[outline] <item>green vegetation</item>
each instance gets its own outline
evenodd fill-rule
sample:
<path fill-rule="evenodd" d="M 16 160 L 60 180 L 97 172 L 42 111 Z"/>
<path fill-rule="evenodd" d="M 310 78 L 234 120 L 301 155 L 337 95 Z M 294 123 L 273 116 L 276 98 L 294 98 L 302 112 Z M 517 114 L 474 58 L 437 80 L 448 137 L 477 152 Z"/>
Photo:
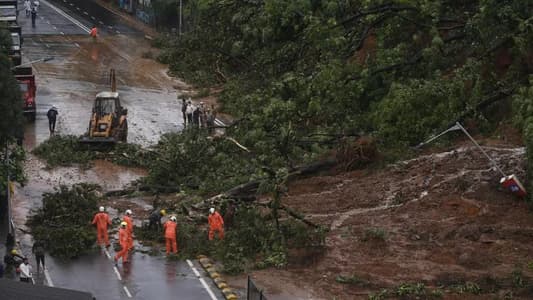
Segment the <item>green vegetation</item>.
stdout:
<path fill-rule="evenodd" d="M 0 173 L 0 198 L 6 197 L 5 192 L 7 188 L 6 182 L 8 181 L 6 169 L 10 170 L 9 171 L 11 181 L 25 182 L 22 164 L 25 158 L 24 150 L 15 144 L 15 141 L 20 142 L 23 136 L 24 120 L 22 112 L 23 102 L 17 82 L 12 74 L 11 67 L 11 61 L 8 55 L 11 44 L 11 37 L 9 32 L 4 28 L 0 26 L 0 150 L 0 158 L 3 167 Z M 10 150 L 5 152 L 7 146 Z"/>
<path fill-rule="evenodd" d="M 387 238 L 387 233 L 385 229 L 379 228 L 369 228 L 365 230 L 365 231 L 362 238 L 362 241 L 366 242 L 368 241 L 372 241 L 385 242 Z"/>
<path fill-rule="evenodd" d="M 229 133 L 256 153 L 271 158 L 283 157 L 286 163 L 294 162 L 323 148 L 324 141 L 315 137 L 325 134 L 371 133 L 378 138 L 381 149 L 404 149 L 443 129 L 458 119 L 471 118 L 484 128 L 498 117 L 491 113 L 491 108 L 515 93 L 518 87 L 527 85 L 527 76 L 531 70 L 528 57 L 532 47 L 532 28 L 530 19 L 533 3 L 519 0 L 507 1 L 488 0 L 453 2 L 414 0 L 369 1 L 365 0 L 335 1 L 285 0 L 249 1 L 192 0 L 186 3 L 184 10 L 191 30 L 180 37 L 164 36 L 161 60 L 169 65 L 175 74 L 199 85 L 221 84 L 224 88 L 220 99 L 226 111 L 241 121 Z"/>
<path fill-rule="evenodd" d="M 152 156 L 150 152 L 142 149 L 139 145 L 133 144 L 118 143 L 113 146 L 102 146 L 98 148 L 94 146 L 81 144 L 78 137 L 71 135 L 55 135 L 37 146 L 33 151 L 34 154 L 45 160 L 49 167 L 64 166 L 69 166 L 73 164 L 77 164 L 83 166 L 88 167 L 91 161 L 98 159 L 107 160 L 120 165 L 138 167 L 146 167 Z"/>
<path fill-rule="evenodd" d="M 359 277 L 355 275 L 347 275 L 349 276 L 342 275 L 338 275 L 335 279 L 338 283 L 354 285 L 359 285 L 364 286 L 369 284 L 370 283 L 366 280 L 362 279 Z"/>
<path fill-rule="evenodd" d="M 43 194 L 43 206 L 32 216 L 28 220 L 28 225 L 31 229 L 34 239 L 43 241 L 47 250 L 51 255 L 63 258 L 73 258 L 85 253 L 94 247 L 96 236 L 95 231 L 91 225 L 92 218 L 97 209 L 98 193 L 99 187 L 95 185 L 83 184 L 77 184 L 69 188 L 63 185 L 57 188 L 55 192 Z"/>

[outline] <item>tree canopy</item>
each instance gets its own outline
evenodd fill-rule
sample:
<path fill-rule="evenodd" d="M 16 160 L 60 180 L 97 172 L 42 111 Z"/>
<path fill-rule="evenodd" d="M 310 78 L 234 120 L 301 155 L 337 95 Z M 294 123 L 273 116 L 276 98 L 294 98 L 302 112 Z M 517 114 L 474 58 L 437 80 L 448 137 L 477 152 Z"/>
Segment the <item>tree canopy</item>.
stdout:
<path fill-rule="evenodd" d="M 533 69 L 533 2 L 517 0 L 502 1 L 494 0 L 462 1 L 392 0 L 190 0 L 185 3 L 185 18 L 188 30 L 184 35 L 165 38 L 161 60 L 168 63 L 174 73 L 198 85 L 220 85 L 223 89 L 220 98 L 224 110 L 240 121 L 227 132 L 265 161 L 276 167 L 289 166 L 315 156 L 328 146 L 326 137 L 361 133 L 375 136 L 382 149 L 398 149 L 402 151 L 459 120 L 472 119 L 482 128 L 489 128 L 509 117 L 510 100 L 523 87 L 529 86 L 528 77 Z M 524 91 L 527 101 L 531 98 Z"/>

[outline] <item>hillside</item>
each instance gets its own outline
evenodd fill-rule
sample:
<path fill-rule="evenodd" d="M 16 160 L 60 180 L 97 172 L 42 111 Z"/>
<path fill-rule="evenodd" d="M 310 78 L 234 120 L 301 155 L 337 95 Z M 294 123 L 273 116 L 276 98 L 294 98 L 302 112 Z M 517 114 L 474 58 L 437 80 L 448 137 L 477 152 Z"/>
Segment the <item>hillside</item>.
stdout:
<path fill-rule="evenodd" d="M 444 151 L 426 154 L 410 160 L 399 162 L 378 170 L 362 170 L 345 173 L 325 175 L 299 180 L 289 185 L 288 195 L 282 200 L 284 204 L 304 214 L 307 219 L 327 226 L 326 251 L 322 253 L 307 248 L 289 257 L 289 267 L 285 270 L 253 271 L 253 278 L 265 287 L 270 299 L 288 299 L 293 296 L 303 299 L 363 299 L 383 292 L 383 298 L 396 298 L 402 295 L 415 296 L 443 294 L 444 299 L 486 299 L 490 296 L 500 298 L 511 295 L 516 299 L 527 299 L 532 295 L 533 263 L 532 249 L 533 221 L 528 205 L 521 199 L 515 198 L 499 186 L 499 177 L 479 151 L 465 141 Z M 514 173 L 522 179 L 524 175 L 524 147 L 489 140 L 485 149 L 507 173 Z"/>

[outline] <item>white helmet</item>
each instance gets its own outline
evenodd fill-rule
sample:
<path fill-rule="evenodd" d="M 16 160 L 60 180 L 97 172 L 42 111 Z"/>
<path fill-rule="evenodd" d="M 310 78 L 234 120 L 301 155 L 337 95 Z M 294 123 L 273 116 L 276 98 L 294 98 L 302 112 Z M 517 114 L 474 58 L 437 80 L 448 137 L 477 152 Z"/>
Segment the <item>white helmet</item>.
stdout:
<path fill-rule="evenodd" d="M 171 216 L 170 219 L 171 221 L 176 222 L 177 220 L 175 216 Z"/>
<path fill-rule="evenodd" d="M 129 209 L 128 209 L 124 212 L 128 215 L 131 215 L 132 213 L 133 212 Z"/>
<path fill-rule="evenodd" d="M 209 211 L 212 215 L 215 211 L 215 207 L 214 209 L 213 207 L 209 209 Z"/>
<path fill-rule="evenodd" d="M 100 212 L 104 212 L 105 208 L 102 206 L 100 206 L 99 209 Z"/>

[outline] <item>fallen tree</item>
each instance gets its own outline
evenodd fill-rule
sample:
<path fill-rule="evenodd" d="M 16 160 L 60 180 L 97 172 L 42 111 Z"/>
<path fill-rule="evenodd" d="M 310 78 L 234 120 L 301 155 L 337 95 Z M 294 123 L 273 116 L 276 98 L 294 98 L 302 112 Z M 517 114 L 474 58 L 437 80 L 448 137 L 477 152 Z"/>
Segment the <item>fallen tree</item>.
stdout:
<path fill-rule="evenodd" d="M 43 242 L 47 250 L 51 255 L 63 258 L 72 258 L 77 257 L 87 252 L 93 248 L 96 236 L 93 227 L 90 225 L 94 214 L 97 210 L 97 204 L 99 197 L 99 186 L 81 183 L 69 187 L 62 185 L 52 193 L 43 193 L 43 206 L 33 215 L 29 218 L 27 224 L 31 230 L 34 240 Z"/>

